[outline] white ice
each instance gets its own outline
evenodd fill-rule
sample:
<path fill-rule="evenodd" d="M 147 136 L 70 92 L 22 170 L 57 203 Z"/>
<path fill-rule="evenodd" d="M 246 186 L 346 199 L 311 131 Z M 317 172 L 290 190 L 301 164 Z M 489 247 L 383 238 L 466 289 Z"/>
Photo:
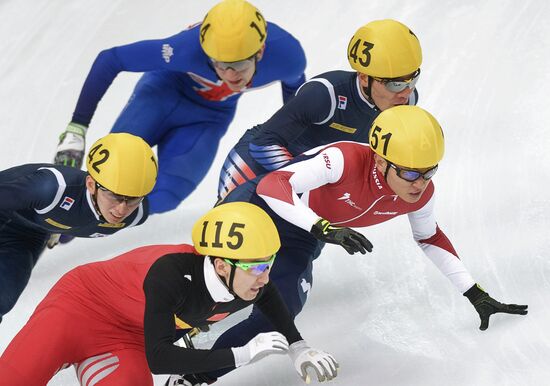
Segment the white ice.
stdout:
<path fill-rule="evenodd" d="M 529 304 L 529 316 L 495 315 L 487 332 L 478 331 L 478 317 L 471 305 L 436 269 L 413 242 L 406 217 L 362 230 L 376 247 L 369 256 L 350 256 L 337 247 L 328 247 L 315 265 L 315 282 L 308 304 L 296 322 L 310 345 L 332 352 L 342 365 L 334 385 L 550 385 L 550 306 L 549 218 L 550 158 L 550 111 L 547 87 L 550 83 L 550 3 L 543 0 L 415 0 L 277 1 L 255 0 L 266 17 L 292 32 L 301 42 L 308 57 L 307 77 L 334 69 L 349 69 L 344 51 L 351 35 L 361 25 L 373 19 L 394 18 L 408 24 L 420 39 L 424 54 L 419 90 L 421 106 L 435 114 L 445 130 L 447 145 L 445 158 L 436 177 L 438 220 L 476 280 L 492 295 L 500 301 Z M 1 138 L 0 169 L 24 163 L 51 161 L 59 134 L 70 120 L 81 86 L 95 56 L 101 49 L 144 39 L 169 36 L 200 20 L 215 1 L 75 0 L 1 0 L 0 5 L 0 121 Z M 223 140 L 215 162 L 204 182 L 175 212 L 153 217 L 144 225 L 102 240 L 78 240 L 43 254 L 22 297 L 0 326 L 0 352 L 5 348 L 52 285 L 68 270 L 83 263 L 105 259 L 142 244 L 189 242 L 191 224 L 214 203 L 219 168 L 227 152 L 245 130 L 269 117 L 282 104 L 278 85 L 243 95 L 237 116 Z M 272 357 L 234 372 L 219 381 L 218 385 L 302 385 L 287 357 Z M 89 130 L 88 144 L 107 133 L 127 99 L 139 74 L 120 74 L 101 103 Z M 77 384 L 72 369 L 61 372 L 49 384 L 53 386 Z M 203 341 L 217 334 L 226 322 Z M 165 377 L 155 377 L 159 386 Z"/>

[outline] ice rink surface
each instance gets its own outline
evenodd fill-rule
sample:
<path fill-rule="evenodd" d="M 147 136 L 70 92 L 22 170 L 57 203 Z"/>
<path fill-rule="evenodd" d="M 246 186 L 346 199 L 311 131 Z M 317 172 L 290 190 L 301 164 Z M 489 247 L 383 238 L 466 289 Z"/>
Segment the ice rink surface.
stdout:
<path fill-rule="evenodd" d="M 419 87 L 419 105 L 432 112 L 444 127 L 448 148 L 436 178 L 438 221 L 474 277 L 495 299 L 529 305 L 529 316 L 495 315 L 487 332 L 478 331 L 478 317 L 473 308 L 436 269 L 413 242 L 406 217 L 361 231 L 374 243 L 375 251 L 367 256 L 350 256 L 337 247 L 327 247 L 315 266 L 315 282 L 307 306 L 296 322 L 310 345 L 332 352 L 341 364 L 340 374 L 332 385 L 452 386 L 473 385 L 548 385 L 550 376 L 550 251 L 550 197 L 550 114 L 548 88 L 550 81 L 550 3 L 543 0 L 464 0 L 280 1 L 255 0 L 267 19 L 290 31 L 301 41 L 308 58 L 307 77 L 337 69 L 349 70 L 345 52 L 349 38 L 359 26 L 375 19 L 394 18 L 407 24 L 421 40 L 424 56 Z M 215 1 L 75 0 L 0 0 L 0 91 L 1 169 L 30 162 L 49 162 L 53 157 L 58 135 L 70 120 L 82 83 L 99 50 L 144 39 L 170 36 L 200 20 Z M 104 239 L 78 240 L 43 254 L 20 301 L 0 326 L 0 353 L 20 329 L 43 296 L 62 274 L 79 264 L 108 258 L 143 244 L 189 242 L 192 223 L 214 203 L 219 169 L 226 153 L 246 129 L 267 119 L 281 105 L 280 86 L 273 86 L 243 95 L 234 121 L 223 140 L 216 161 L 200 187 L 173 213 L 153 216 L 146 224 Z M 232 373 L 218 382 L 220 386 L 240 385 L 302 385 L 287 357 L 272 357 Z M 130 94 L 139 74 L 120 74 L 100 104 L 87 136 L 88 145 L 107 133 Z M 50 382 L 51 386 L 77 385 L 73 369 L 63 371 Z M 231 322 L 226 321 L 199 342 L 204 345 Z M 166 377 L 156 377 L 159 386 Z"/>

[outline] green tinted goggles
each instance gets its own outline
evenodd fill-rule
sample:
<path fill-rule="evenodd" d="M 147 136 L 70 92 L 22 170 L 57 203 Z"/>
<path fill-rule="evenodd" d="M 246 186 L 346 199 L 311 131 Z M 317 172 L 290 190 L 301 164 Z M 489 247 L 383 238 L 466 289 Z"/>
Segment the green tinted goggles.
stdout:
<path fill-rule="evenodd" d="M 270 269 L 275 259 L 276 255 L 275 253 L 268 261 L 259 261 L 255 262 L 226 259 L 222 259 L 229 264 L 237 267 L 255 276 L 259 276 L 265 272 L 266 270 Z"/>

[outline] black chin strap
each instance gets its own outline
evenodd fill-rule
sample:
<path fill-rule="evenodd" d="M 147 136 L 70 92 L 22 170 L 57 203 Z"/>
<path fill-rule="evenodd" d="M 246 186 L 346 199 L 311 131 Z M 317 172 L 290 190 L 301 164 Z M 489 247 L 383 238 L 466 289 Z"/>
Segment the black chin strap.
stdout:
<path fill-rule="evenodd" d="M 92 202 L 95 209 L 98 214 L 99 218 L 99 220 L 106 223 L 108 222 L 103 216 L 99 208 L 99 206 L 97 202 L 97 198 L 98 188 L 96 184 L 96 187 L 95 192 L 91 195 L 92 199 Z"/>
<path fill-rule="evenodd" d="M 257 70 L 257 62 L 258 64 L 257 53 L 255 57 L 254 55 L 254 72 L 251 78 L 250 83 L 251 83 L 253 78 L 255 77 Z"/>
<path fill-rule="evenodd" d="M 386 167 L 384 174 L 384 179 L 386 182 L 387 184 L 387 176 L 390 168 L 390 164 L 386 161 L 387 166 Z"/>
<path fill-rule="evenodd" d="M 216 272 L 215 265 L 215 259 L 219 258 L 223 260 L 223 258 L 217 257 L 209 256 L 210 262 L 212 265 L 216 274 L 227 289 L 233 296 L 238 297 L 233 288 L 233 284 L 236 270 L 237 267 L 231 264 L 229 264 L 231 268 L 230 274 L 228 280 L 226 281 L 225 277 Z"/>
<path fill-rule="evenodd" d="M 236 297 L 238 297 L 236 293 L 234 292 L 233 285 L 236 270 L 236 266 L 232 265 L 231 264 L 231 269 L 229 278 L 228 283 L 228 289 L 230 293 Z"/>
<path fill-rule="evenodd" d="M 374 105 L 379 111 L 381 109 L 377 106 L 372 97 L 372 84 L 374 80 L 370 75 L 367 75 L 368 79 L 368 83 L 366 87 L 362 87 L 362 89 L 368 101 Z"/>

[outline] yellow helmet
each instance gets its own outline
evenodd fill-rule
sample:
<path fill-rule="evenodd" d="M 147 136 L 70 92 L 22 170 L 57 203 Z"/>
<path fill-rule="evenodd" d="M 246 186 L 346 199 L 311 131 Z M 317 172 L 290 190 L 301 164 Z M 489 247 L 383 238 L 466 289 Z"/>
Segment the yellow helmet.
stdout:
<path fill-rule="evenodd" d="M 349 42 L 347 52 L 348 60 L 352 68 L 361 73 L 379 78 L 397 78 L 411 74 L 419 68 L 422 62 L 422 53 L 419 41 L 414 33 L 406 25 L 394 20 L 386 19 L 371 22 L 359 28 Z"/>
<path fill-rule="evenodd" d="M 211 58 L 217 61 L 224 62 L 234 62 L 244 60 L 250 58 L 261 49 L 265 42 L 267 34 L 267 24 L 263 16 L 258 9 L 248 2 L 243 0 L 223 0 L 211 9 L 205 17 L 200 28 L 200 44 L 205 53 Z"/>
<path fill-rule="evenodd" d="M 264 210 L 257 206 L 246 202 L 233 202 L 220 205 L 210 210 L 195 223 L 192 230 L 192 238 L 195 248 L 200 254 L 239 260 L 254 260 L 264 258 L 275 254 L 281 246 L 278 231 L 273 221 Z"/>
<path fill-rule="evenodd" d="M 390 162 L 399 166 L 414 169 L 428 168 L 437 165 L 444 156 L 444 135 L 440 125 L 432 115 L 420 107 L 405 105 L 390 108 L 381 112 L 374 121 L 369 134 L 369 143 L 374 152 Z"/>
<path fill-rule="evenodd" d="M 139 197 L 147 195 L 153 189 L 157 177 L 158 167 L 156 158 L 150 146 L 141 138 L 128 133 L 111 133 L 96 141 L 92 146 L 88 154 L 86 165 L 89 174 L 100 185 L 116 194 L 133 197 Z"/>

